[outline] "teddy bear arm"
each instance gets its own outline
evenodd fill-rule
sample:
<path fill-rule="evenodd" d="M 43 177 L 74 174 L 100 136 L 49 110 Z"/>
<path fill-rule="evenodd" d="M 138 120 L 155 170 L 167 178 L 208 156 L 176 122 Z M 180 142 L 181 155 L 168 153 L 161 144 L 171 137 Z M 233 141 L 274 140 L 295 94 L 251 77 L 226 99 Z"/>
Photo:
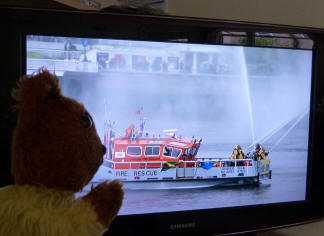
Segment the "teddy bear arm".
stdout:
<path fill-rule="evenodd" d="M 67 236 L 76 235 L 82 236 L 89 235 L 101 235 L 105 228 L 97 221 L 97 214 L 90 203 L 80 199 L 75 199 L 73 193 L 69 192 L 59 192 L 54 190 L 41 187 L 37 187 L 28 185 L 21 186 L 17 185 L 10 185 L 0 189 L 0 235 L 6 235 L 10 236 L 17 235 L 30 235 L 34 236 L 49 235 L 63 235 Z"/>
<path fill-rule="evenodd" d="M 105 227 L 109 226 L 111 222 L 118 212 L 122 204 L 124 193 L 122 189 L 122 185 L 119 180 L 115 180 L 110 182 L 106 181 L 91 189 L 91 190 L 87 195 L 82 198 L 89 202 L 92 206 L 98 217 L 98 221 Z"/>

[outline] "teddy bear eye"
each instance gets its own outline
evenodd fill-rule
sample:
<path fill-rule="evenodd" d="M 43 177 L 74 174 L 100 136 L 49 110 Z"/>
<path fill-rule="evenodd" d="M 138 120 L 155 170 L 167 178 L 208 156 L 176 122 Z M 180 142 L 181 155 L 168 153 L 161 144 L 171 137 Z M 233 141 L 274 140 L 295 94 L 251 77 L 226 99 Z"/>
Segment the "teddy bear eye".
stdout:
<path fill-rule="evenodd" d="M 90 128 L 91 127 L 93 123 L 91 117 L 88 115 L 83 116 L 81 117 L 81 121 L 82 125 L 86 128 Z"/>

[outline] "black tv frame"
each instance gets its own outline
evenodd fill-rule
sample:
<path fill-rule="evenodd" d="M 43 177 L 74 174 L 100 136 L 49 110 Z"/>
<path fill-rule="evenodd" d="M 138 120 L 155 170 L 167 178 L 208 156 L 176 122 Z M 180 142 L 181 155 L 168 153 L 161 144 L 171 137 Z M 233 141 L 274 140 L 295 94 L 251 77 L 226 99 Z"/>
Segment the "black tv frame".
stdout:
<path fill-rule="evenodd" d="M 323 217 L 323 203 L 324 197 L 322 192 L 324 175 L 322 142 L 323 138 L 323 128 L 324 108 L 322 104 L 324 93 L 323 89 L 324 69 L 324 30 L 319 29 L 266 24 L 180 17 L 143 15 L 122 14 L 92 11 L 77 11 L 16 8 L 12 7 L 0 7 L 1 51 L 1 58 L 0 101 L 1 107 L 0 116 L 1 148 L 0 171 L 0 187 L 14 183 L 10 174 L 10 154 L 11 136 L 16 123 L 16 113 L 12 111 L 13 101 L 10 94 L 18 79 L 26 70 L 26 34 L 61 36 L 139 40 L 159 41 L 166 42 L 187 38 L 188 43 L 220 44 L 219 31 L 240 31 L 249 33 L 262 32 L 298 34 L 306 34 L 314 41 L 313 54 L 310 130 L 306 201 L 280 203 L 188 211 L 120 216 L 116 218 L 107 234 L 112 235 L 206 235 L 256 231 L 298 224 L 317 220 Z"/>

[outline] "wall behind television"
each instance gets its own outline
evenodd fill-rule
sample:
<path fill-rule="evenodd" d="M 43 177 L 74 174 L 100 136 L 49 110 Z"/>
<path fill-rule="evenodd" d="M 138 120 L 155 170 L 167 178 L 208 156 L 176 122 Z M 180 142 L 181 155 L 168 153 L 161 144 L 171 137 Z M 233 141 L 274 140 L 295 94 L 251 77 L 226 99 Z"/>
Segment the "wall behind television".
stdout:
<path fill-rule="evenodd" d="M 137 2 L 149 2 L 154 3 L 153 6 L 163 6 L 168 13 L 172 15 L 209 18 L 245 21 L 278 24 L 324 28 L 324 21 L 323 17 L 324 7 L 324 0 L 198 0 L 159 0 L 137 0 Z M 90 9 L 97 10 L 86 5 L 87 2 L 95 2 L 101 4 L 102 8 L 120 2 L 126 2 L 131 0 L 52 0 L 54 1 L 69 5 L 81 9 Z"/>
<path fill-rule="evenodd" d="M 172 15 L 199 17 L 219 19 L 238 20 L 242 21 L 257 22 L 280 24 L 302 26 L 321 28 L 324 28 L 324 20 L 323 16 L 324 8 L 324 0 L 243 0 L 167 0 L 167 6 L 168 12 Z"/>

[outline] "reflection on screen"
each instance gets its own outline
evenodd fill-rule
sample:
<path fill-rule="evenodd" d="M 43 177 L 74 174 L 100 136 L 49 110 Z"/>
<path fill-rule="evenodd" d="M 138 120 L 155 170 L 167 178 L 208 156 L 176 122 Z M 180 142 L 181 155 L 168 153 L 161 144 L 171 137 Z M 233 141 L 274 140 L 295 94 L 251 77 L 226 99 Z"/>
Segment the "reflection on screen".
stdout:
<path fill-rule="evenodd" d="M 119 214 L 123 215 L 214 208 L 305 200 L 308 144 L 312 51 L 302 50 L 174 43 L 120 40 L 55 37 L 27 35 L 27 74 L 34 73 L 42 66 L 55 73 L 59 77 L 63 94 L 76 99 L 85 105 L 93 117 L 99 134 L 107 148 L 103 164 L 90 182 L 94 184 L 104 180 L 117 178 L 123 181 L 126 193 L 124 203 Z M 88 184 L 78 196 L 82 196 L 90 190 Z"/>

